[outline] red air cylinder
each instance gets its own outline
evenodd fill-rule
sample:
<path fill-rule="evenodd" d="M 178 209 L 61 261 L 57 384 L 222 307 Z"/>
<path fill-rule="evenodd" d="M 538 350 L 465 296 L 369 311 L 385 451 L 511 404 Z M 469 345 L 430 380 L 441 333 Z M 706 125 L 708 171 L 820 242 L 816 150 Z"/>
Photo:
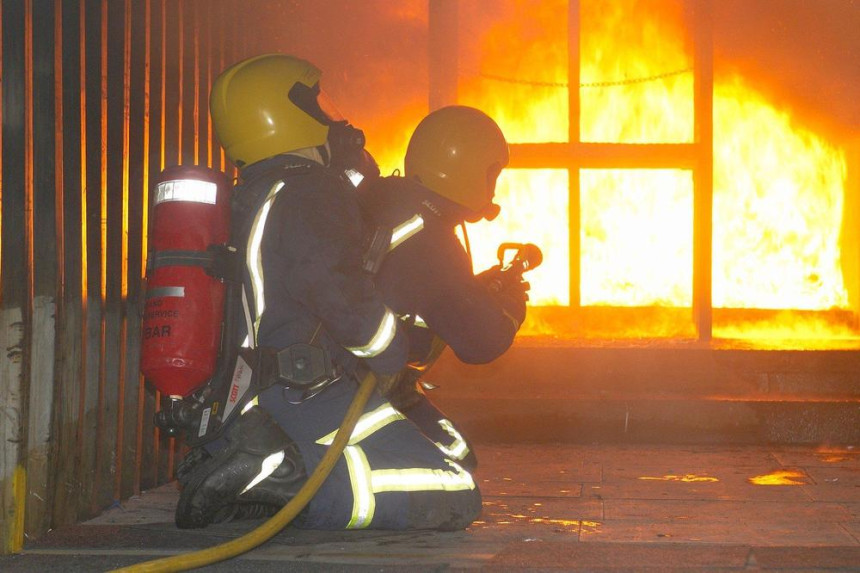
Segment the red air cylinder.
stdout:
<path fill-rule="evenodd" d="M 175 397 L 187 396 L 208 380 L 214 372 L 219 351 L 225 292 L 224 282 L 206 273 L 208 257 L 207 248 L 213 245 L 225 245 L 229 239 L 231 185 L 226 175 L 221 172 L 198 166 L 177 166 L 166 168 L 155 180 L 153 190 L 152 224 L 150 229 L 146 297 L 142 327 L 141 372 L 162 394 Z"/>

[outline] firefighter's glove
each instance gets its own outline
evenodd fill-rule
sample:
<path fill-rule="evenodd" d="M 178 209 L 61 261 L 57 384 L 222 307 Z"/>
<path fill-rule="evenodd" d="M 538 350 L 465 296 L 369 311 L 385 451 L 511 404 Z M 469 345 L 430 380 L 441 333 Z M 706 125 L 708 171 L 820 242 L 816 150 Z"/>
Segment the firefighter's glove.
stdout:
<path fill-rule="evenodd" d="M 526 302 L 528 298 L 527 292 L 529 287 L 528 282 L 520 281 L 509 285 L 495 295 L 495 299 L 500 305 L 505 313 L 513 319 L 517 324 L 517 328 L 521 326 L 526 316 Z"/>
<path fill-rule="evenodd" d="M 384 396 L 398 411 L 405 412 L 420 401 L 423 391 L 418 381 L 423 376 L 423 371 L 407 366 L 396 376 L 396 382 Z"/>
<path fill-rule="evenodd" d="M 407 409 L 416 402 L 420 396 L 420 392 L 417 382 L 423 372 L 410 367 L 406 367 L 397 373 L 392 375 L 385 375 L 376 373 L 377 381 L 377 389 L 381 395 L 391 403 L 396 408 L 401 411 Z"/>
<path fill-rule="evenodd" d="M 476 275 L 475 277 L 479 282 L 483 286 L 491 292 L 499 292 L 503 287 L 503 276 L 500 265 L 495 265 Z"/>
<path fill-rule="evenodd" d="M 396 388 L 400 381 L 400 374 L 382 374 L 375 372 L 376 380 L 377 380 L 376 387 L 377 391 L 384 397 L 389 396 L 394 388 Z"/>
<path fill-rule="evenodd" d="M 489 290 L 493 293 L 502 293 L 508 291 L 520 293 L 520 296 L 526 301 L 530 300 L 527 293 L 530 289 L 530 283 L 523 280 L 522 274 L 513 273 L 510 269 L 503 271 L 500 265 L 496 265 L 476 275 L 476 279 Z"/>

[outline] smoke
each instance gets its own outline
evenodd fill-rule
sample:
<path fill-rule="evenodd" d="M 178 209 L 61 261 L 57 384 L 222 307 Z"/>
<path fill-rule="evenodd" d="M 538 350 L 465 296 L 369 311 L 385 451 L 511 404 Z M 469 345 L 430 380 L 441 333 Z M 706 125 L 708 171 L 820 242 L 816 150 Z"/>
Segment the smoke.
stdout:
<path fill-rule="evenodd" d="M 260 50 L 294 54 L 309 60 L 323 70 L 321 85 L 347 119 L 365 132 L 370 150 L 386 172 L 402 165 L 402 152 L 413 129 L 428 110 L 427 33 L 427 0 L 400 0 L 393 2 L 386 0 L 249 0 L 259 15 L 260 29 L 253 32 Z M 384 156 L 388 150 L 393 150 L 389 156 Z"/>
<path fill-rule="evenodd" d="M 247 0 L 247 8 L 258 28 L 249 31 L 258 50 L 293 53 L 312 61 L 324 70 L 322 85 L 348 119 L 367 133 L 369 150 L 396 150 L 383 160 L 391 167 L 399 166 L 408 136 L 427 111 L 428 86 L 427 57 L 428 0 Z M 856 103 L 860 89 L 860 0 L 712 0 L 717 75 L 735 71 L 774 101 L 782 102 L 829 128 L 852 133 L 860 129 L 860 107 Z M 512 50 L 499 73 L 515 76 L 521 71 L 537 81 L 562 81 L 566 78 L 545 77 L 545 69 L 564 69 L 541 60 L 566 57 L 564 53 L 544 50 L 538 58 L 528 46 L 546 45 L 546 35 L 522 23 L 543 21 L 527 16 L 551 6 L 558 19 L 566 19 L 566 2 L 460 0 L 460 76 L 473 74 L 496 42 L 488 41 L 487 32 L 508 18 L 523 35 L 522 50 Z M 659 2 L 647 1 L 642 8 L 665 11 Z M 594 0 L 581 0 L 584 13 L 594 9 Z"/>
<path fill-rule="evenodd" d="M 857 104 L 860 89 L 860 0 L 720 0 L 714 2 L 714 39 L 719 73 L 720 65 L 736 68 L 749 82 L 771 93 L 774 101 L 786 101 L 807 115 L 833 124 L 836 129 L 845 129 L 856 134 L 860 126 L 860 108 Z"/>

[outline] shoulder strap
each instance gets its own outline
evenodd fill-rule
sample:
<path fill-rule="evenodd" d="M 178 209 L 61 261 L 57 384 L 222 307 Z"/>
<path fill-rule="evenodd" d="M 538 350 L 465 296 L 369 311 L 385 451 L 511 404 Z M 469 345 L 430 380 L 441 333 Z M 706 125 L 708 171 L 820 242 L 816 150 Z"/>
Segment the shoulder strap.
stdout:
<path fill-rule="evenodd" d="M 250 273 L 253 285 L 254 271 L 249 267 L 246 255 L 254 230 L 259 226 L 265 226 L 265 218 L 260 219 L 263 214 L 263 206 L 281 190 L 276 186 L 294 176 L 308 173 L 317 167 L 313 164 L 275 162 L 272 166 L 256 171 L 252 177 L 235 188 L 233 210 L 234 219 L 233 231 L 234 245 L 241 255 L 242 267 Z M 243 279 L 242 284 L 242 302 L 249 347 L 256 347 L 255 333 L 259 318 L 258 301 L 254 300 L 254 292 L 249 292 Z"/>

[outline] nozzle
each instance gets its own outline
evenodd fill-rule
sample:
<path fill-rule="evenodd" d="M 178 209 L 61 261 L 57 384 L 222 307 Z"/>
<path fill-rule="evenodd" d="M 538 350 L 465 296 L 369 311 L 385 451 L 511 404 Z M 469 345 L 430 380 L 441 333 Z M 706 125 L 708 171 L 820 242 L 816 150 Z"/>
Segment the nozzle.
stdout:
<path fill-rule="evenodd" d="M 517 251 L 509 265 L 520 265 L 523 272 L 533 269 L 541 264 L 543 259 L 542 252 L 539 247 L 531 243 L 502 243 L 498 249 L 498 257 L 501 265 L 505 265 L 504 261 L 506 253 L 513 251 Z"/>

